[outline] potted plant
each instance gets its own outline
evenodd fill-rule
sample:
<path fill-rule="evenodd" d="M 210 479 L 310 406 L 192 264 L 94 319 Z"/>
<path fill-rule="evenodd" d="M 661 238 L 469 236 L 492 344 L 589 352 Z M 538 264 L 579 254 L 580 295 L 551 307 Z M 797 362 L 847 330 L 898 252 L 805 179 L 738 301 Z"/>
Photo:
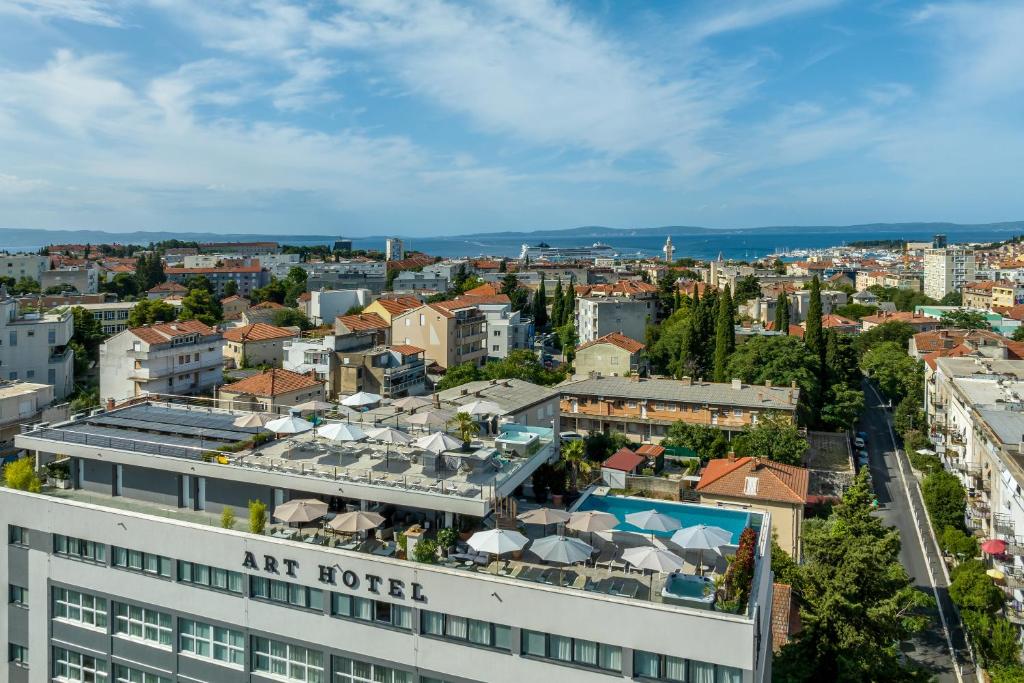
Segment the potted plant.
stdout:
<path fill-rule="evenodd" d="M 459 412 L 449 421 L 449 425 L 454 428 L 460 438 L 463 442 L 463 450 L 469 450 L 472 440 L 479 433 L 480 428 L 471 415 Z"/>
<path fill-rule="evenodd" d="M 437 531 L 436 540 L 442 556 L 447 558 L 451 550 L 455 545 L 458 538 L 457 532 L 451 528 L 444 528 Z"/>
<path fill-rule="evenodd" d="M 70 488 L 70 466 L 65 460 L 64 462 L 54 462 L 46 465 L 46 469 L 48 477 L 56 488 L 62 489 L 66 489 Z"/>

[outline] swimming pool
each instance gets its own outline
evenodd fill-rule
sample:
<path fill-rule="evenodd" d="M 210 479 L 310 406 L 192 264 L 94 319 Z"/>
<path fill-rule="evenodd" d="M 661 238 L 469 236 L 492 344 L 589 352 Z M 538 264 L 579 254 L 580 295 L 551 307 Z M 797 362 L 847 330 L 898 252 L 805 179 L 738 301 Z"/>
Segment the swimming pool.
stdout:
<path fill-rule="evenodd" d="M 652 533 L 625 522 L 625 518 L 627 514 L 654 509 L 679 520 L 683 528 L 704 524 L 724 529 L 732 534 L 732 544 L 738 544 L 740 534 L 746 527 L 759 525 L 761 515 L 746 511 L 648 499 L 592 494 L 582 499 L 576 507 L 576 511 L 592 510 L 610 513 L 621 521 L 615 530 L 637 532 L 650 535 Z M 671 536 L 673 532 L 653 532 L 656 536 L 666 538 Z"/>

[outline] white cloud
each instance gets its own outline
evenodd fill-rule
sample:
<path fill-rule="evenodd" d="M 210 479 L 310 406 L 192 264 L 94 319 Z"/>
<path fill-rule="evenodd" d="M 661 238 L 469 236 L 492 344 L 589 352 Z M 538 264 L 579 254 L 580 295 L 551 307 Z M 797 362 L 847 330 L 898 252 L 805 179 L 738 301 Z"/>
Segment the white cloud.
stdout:
<path fill-rule="evenodd" d="M 754 2 L 726 3 L 715 3 L 716 13 L 698 21 L 689 33 L 691 40 L 697 41 L 712 37 L 720 34 L 751 29 L 763 25 L 806 13 L 825 9 L 838 4 L 842 0 L 761 0 Z"/>
<path fill-rule="evenodd" d="M 119 3 L 100 0 L 0 0 L 0 15 L 12 15 L 16 17 L 40 20 L 65 20 L 108 27 L 121 27 L 121 20 L 115 9 Z"/>

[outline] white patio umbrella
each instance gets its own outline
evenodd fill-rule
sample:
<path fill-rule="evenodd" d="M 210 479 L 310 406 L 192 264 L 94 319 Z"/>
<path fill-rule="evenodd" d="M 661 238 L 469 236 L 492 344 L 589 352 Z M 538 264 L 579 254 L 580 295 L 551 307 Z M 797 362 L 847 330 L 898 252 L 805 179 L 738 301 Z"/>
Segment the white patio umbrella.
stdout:
<path fill-rule="evenodd" d="M 341 401 L 342 405 L 350 407 L 364 407 L 378 403 L 383 399 L 380 395 L 372 393 L 360 391 L 349 396 Z"/>
<path fill-rule="evenodd" d="M 408 416 L 405 420 L 407 424 L 428 427 L 443 427 L 447 426 L 454 414 L 449 411 L 438 409 L 424 410 Z"/>
<path fill-rule="evenodd" d="M 402 431 L 389 427 L 381 427 L 367 430 L 366 433 L 368 438 L 387 444 L 386 455 L 385 457 L 386 467 L 389 466 L 389 461 L 390 447 L 392 444 L 399 445 L 405 445 L 415 442 L 414 438 Z"/>
<path fill-rule="evenodd" d="M 498 404 L 492 401 L 484 400 L 476 400 L 458 407 L 457 412 L 462 413 L 466 413 L 473 416 L 494 415 L 499 415 L 505 412 Z"/>
<path fill-rule="evenodd" d="M 732 543 L 732 533 L 719 527 L 701 524 L 676 531 L 671 538 L 672 543 L 682 548 L 700 551 L 699 564 L 703 564 L 703 552 L 708 549 L 717 551 L 723 546 Z"/>
<path fill-rule="evenodd" d="M 492 529 L 475 533 L 467 542 L 470 547 L 477 551 L 492 554 L 499 558 L 504 554 L 522 550 L 530 540 L 516 531 L 501 529 Z M 495 573 L 497 573 L 497 563 L 495 563 Z"/>
<path fill-rule="evenodd" d="M 405 411 L 412 410 L 431 405 L 431 400 L 429 399 L 418 396 L 408 396 L 396 400 L 391 403 L 392 406 L 399 408 Z"/>
<path fill-rule="evenodd" d="M 299 434 L 313 429 L 313 424 L 299 417 L 292 415 L 283 417 L 270 421 L 264 426 L 268 430 L 280 434 Z"/>
<path fill-rule="evenodd" d="M 463 442 L 443 432 L 435 432 L 415 440 L 413 443 L 416 447 L 438 454 L 448 450 L 453 450 L 462 447 Z"/>
<path fill-rule="evenodd" d="M 622 560 L 635 567 L 660 573 L 674 572 L 682 567 L 684 561 L 679 556 L 666 550 L 650 546 L 640 546 L 626 549 L 622 554 Z M 650 587 L 652 592 L 654 587 L 654 578 L 652 574 Z"/>
<path fill-rule="evenodd" d="M 334 407 L 333 404 L 327 402 L 316 400 L 312 400 L 293 406 L 294 409 L 303 412 L 311 411 L 316 412 L 320 412 L 330 410 Z"/>
<path fill-rule="evenodd" d="M 346 442 L 359 441 L 367 438 L 367 434 L 359 426 L 347 423 L 331 423 L 324 426 L 319 429 L 318 435 L 332 442 Z"/>
<path fill-rule="evenodd" d="M 273 513 L 274 518 L 287 523 L 308 522 L 321 518 L 328 513 L 328 504 L 316 499 L 296 499 L 276 506 Z"/>
<path fill-rule="evenodd" d="M 935 455 L 935 451 L 931 449 L 923 448 L 919 449 L 918 448 L 915 452 L 920 455 Z"/>
<path fill-rule="evenodd" d="M 546 527 L 551 524 L 566 523 L 571 517 L 569 513 L 563 510 L 548 508 L 539 508 L 519 514 L 516 518 L 527 524 L 532 524 L 543 525 L 546 532 Z"/>
<path fill-rule="evenodd" d="M 263 427 L 268 423 L 273 420 L 272 416 L 264 413 L 251 413 L 238 417 L 232 422 L 233 426 L 242 428 Z"/>
<path fill-rule="evenodd" d="M 559 586 L 561 583 L 561 566 L 583 562 L 591 557 L 593 550 L 591 546 L 576 538 L 558 535 L 544 537 L 535 541 L 530 546 L 531 551 L 544 561 L 559 564 Z"/>
<path fill-rule="evenodd" d="M 353 533 L 365 531 L 375 528 L 384 522 L 384 517 L 377 513 L 360 510 L 339 514 L 328 522 L 328 526 L 337 531 L 345 533 Z"/>
<path fill-rule="evenodd" d="M 618 526 L 619 522 L 618 518 L 609 513 L 591 510 L 590 511 L 578 512 L 572 514 L 566 526 L 570 529 L 581 532 L 587 532 L 592 535 L 595 532 L 605 531 L 613 529 Z"/>
<path fill-rule="evenodd" d="M 642 511 L 628 514 L 624 517 L 626 522 L 642 529 L 653 532 L 669 532 L 681 528 L 681 522 L 676 518 L 660 512 L 654 509 Z"/>

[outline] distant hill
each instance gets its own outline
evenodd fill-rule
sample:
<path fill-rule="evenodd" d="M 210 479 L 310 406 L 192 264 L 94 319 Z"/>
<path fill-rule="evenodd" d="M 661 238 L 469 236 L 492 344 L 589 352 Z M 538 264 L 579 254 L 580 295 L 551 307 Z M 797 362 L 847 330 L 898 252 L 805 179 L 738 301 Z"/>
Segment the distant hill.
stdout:
<path fill-rule="evenodd" d="M 649 236 L 747 235 L 759 233 L 766 234 L 833 233 L 840 235 L 857 235 L 861 237 L 909 232 L 960 232 L 975 230 L 988 233 L 1024 233 L 1024 220 L 981 224 L 963 224 L 943 222 L 877 223 L 841 226 L 830 225 L 810 226 L 771 226 L 740 228 L 712 228 L 697 226 L 664 226 L 648 228 L 620 228 L 604 226 L 585 226 L 563 229 L 542 229 L 530 231 L 510 231 L 448 235 L 452 239 L 491 238 L 516 239 L 531 241 L 543 238 L 574 237 L 598 239 L 612 237 Z M 203 242 L 218 241 L 261 241 L 276 240 L 291 244 L 328 244 L 341 235 L 358 241 L 383 240 L 383 236 L 351 237 L 341 233 L 333 235 L 297 234 L 282 239 L 278 234 L 254 233 L 229 233 L 158 231 L 139 231 L 120 233 L 97 230 L 45 230 L 22 228 L 0 228 L 0 249 L 37 248 L 46 244 L 65 243 L 103 243 L 144 244 L 172 239 Z M 442 236 L 413 236 L 412 240 L 427 238 L 444 239 Z"/>

